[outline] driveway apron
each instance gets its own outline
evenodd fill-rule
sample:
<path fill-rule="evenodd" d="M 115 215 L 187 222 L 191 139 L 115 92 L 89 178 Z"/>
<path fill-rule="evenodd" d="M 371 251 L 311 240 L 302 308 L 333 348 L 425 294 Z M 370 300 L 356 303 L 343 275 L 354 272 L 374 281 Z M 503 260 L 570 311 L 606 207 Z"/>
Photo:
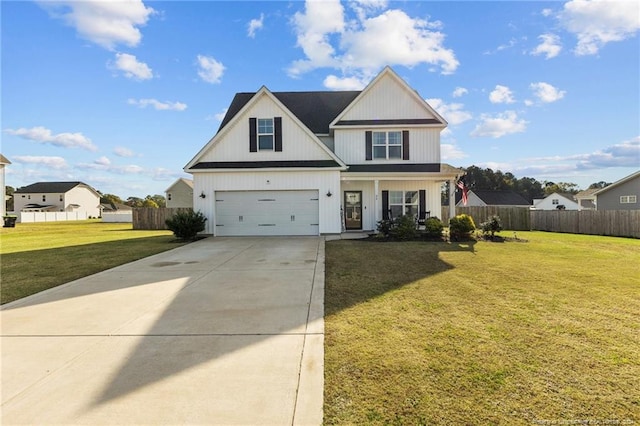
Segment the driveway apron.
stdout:
<path fill-rule="evenodd" d="M 2 424 L 130 425 L 135 424 L 271 424 L 275 425 L 316 424 L 322 423 L 323 361 L 324 238 L 317 237 L 209 238 L 160 254 L 93 275 L 3 306 L 1 313 L 1 372 Z"/>

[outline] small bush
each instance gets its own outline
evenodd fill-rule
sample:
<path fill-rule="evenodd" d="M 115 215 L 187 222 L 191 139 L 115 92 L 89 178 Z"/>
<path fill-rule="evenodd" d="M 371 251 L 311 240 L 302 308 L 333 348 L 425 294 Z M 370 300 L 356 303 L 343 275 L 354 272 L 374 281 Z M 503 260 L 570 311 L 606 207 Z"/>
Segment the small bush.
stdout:
<path fill-rule="evenodd" d="M 439 218 L 435 217 L 431 217 L 425 220 L 425 228 L 424 235 L 429 238 L 438 238 L 442 237 L 442 235 L 444 228 L 444 224 Z"/>
<path fill-rule="evenodd" d="M 395 219 L 394 224 L 391 230 L 391 237 L 401 240 L 407 240 L 415 238 L 417 235 L 417 225 L 414 217 L 410 216 L 403 215 Z"/>
<path fill-rule="evenodd" d="M 494 234 L 503 230 L 503 228 L 499 216 L 493 215 L 480 225 L 482 232 L 484 236 L 490 235 L 492 239 L 496 235 Z"/>
<path fill-rule="evenodd" d="M 207 219 L 201 212 L 194 212 L 192 209 L 187 211 L 182 211 L 177 213 L 172 217 L 166 220 L 165 222 L 167 226 L 174 234 L 176 238 L 185 241 L 192 241 L 196 239 L 198 233 L 205 229 L 205 223 Z"/>
<path fill-rule="evenodd" d="M 468 239 L 473 231 L 477 228 L 476 227 L 472 217 L 468 215 L 464 214 L 460 214 L 450 219 L 449 224 L 449 231 L 452 238 L 457 239 Z"/>
<path fill-rule="evenodd" d="M 377 229 L 380 235 L 385 236 L 383 237 L 387 238 L 390 236 L 391 230 L 394 224 L 393 220 L 388 219 L 384 219 L 377 222 Z"/>

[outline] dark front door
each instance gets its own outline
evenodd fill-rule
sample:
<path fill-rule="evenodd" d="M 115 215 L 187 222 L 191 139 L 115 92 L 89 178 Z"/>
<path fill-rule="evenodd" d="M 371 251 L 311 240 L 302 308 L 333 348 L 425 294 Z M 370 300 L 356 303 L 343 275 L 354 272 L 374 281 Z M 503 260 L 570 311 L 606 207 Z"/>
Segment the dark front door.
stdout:
<path fill-rule="evenodd" d="M 362 230 L 362 191 L 345 191 L 344 194 L 345 218 L 345 230 Z"/>

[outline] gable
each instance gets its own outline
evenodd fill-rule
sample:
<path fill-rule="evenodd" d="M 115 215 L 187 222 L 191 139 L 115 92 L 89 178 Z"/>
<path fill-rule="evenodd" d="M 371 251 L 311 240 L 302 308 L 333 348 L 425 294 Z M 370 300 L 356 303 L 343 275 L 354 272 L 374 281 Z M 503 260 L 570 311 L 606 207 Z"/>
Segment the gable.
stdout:
<path fill-rule="evenodd" d="M 225 125 L 184 169 L 221 168 L 226 167 L 203 167 L 204 164 L 215 165 L 226 163 L 232 163 L 238 165 L 249 163 L 263 164 L 272 162 L 276 168 L 278 163 L 289 162 L 325 162 L 331 160 L 337 167 L 344 166 L 315 135 L 281 102 L 264 87 L 252 97 Z M 264 118 L 276 119 L 281 118 L 281 127 L 277 131 L 281 136 L 281 150 L 258 150 L 251 152 L 256 148 L 250 146 L 250 133 L 255 131 L 254 120 Z"/>
<path fill-rule="evenodd" d="M 396 124 L 429 125 L 441 127 L 446 126 L 446 121 L 440 116 L 411 88 L 390 69 L 386 68 L 333 122 L 331 126 L 369 125 L 374 124 L 391 125 Z"/>

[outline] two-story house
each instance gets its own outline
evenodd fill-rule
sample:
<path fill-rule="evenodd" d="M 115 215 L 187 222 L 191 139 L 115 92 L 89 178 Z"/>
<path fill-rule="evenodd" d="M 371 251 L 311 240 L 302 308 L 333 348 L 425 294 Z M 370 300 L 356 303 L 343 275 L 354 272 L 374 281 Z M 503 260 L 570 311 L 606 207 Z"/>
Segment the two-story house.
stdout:
<path fill-rule="evenodd" d="M 438 216 L 441 210 L 441 184 L 449 180 L 451 189 L 463 171 L 440 162 L 440 133 L 448 123 L 413 89 L 388 66 L 363 91 L 305 92 L 271 92 L 265 87 L 254 93 L 237 93 L 230 105 L 217 133 L 183 169 L 194 177 L 194 209 L 208 217 L 205 233 L 216 235 L 308 235 L 333 234 L 354 230 L 374 231 L 379 220 L 406 214 L 421 218 L 431 215 Z"/>
<path fill-rule="evenodd" d="M 75 181 L 73 182 L 39 182 L 20 188 L 14 192 L 14 207 L 16 212 L 86 212 L 87 216 L 96 217 L 100 216 L 100 194 L 92 187 L 82 182 Z"/>

